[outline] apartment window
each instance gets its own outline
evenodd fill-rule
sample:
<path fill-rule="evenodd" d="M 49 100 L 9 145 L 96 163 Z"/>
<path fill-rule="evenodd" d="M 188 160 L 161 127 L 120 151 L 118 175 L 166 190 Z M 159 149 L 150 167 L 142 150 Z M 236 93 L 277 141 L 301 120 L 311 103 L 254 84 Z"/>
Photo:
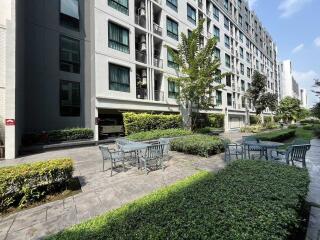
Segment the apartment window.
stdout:
<path fill-rule="evenodd" d="M 242 27 L 243 23 L 243 19 L 241 15 L 239 13 L 239 23 Z"/>
<path fill-rule="evenodd" d="M 220 60 L 220 49 L 216 47 L 215 46 L 214 52 L 214 56 L 215 58 Z"/>
<path fill-rule="evenodd" d="M 76 82 L 61 80 L 60 83 L 60 114 L 61 116 L 70 117 L 75 117 L 80 116 L 80 83 Z"/>
<path fill-rule="evenodd" d="M 232 106 L 232 94 L 231 93 L 227 93 L 227 104 L 228 106 Z"/>
<path fill-rule="evenodd" d="M 240 41 L 243 43 L 244 34 L 241 32 L 239 34 Z"/>
<path fill-rule="evenodd" d="M 245 83 L 242 79 L 241 81 L 241 90 L 244 91 L 245 91 Z"/>
<path fill-rule="evenodd" d="M 226 85 L 230 87 L 231 87 L 231 75 L 227 75 L 226 78 Z"/>
<path fill-rule="evenodd" d="M 109 63 L 109 90 L 125 92 L 130 92 L 130 68 L 121 66 L 119 65 Z"/>
<path fill-rule="evenodd" d="M 241 102 L 242 108 L 245 108 L 245 97 L 243 95 L 241 98 Z"/>
<path fill-rule="evenodd" d="M 176 40 L 178 40 L 179 36 L 178 38 L 178 23 L 173 20 L 169 18 L 167 18 L 167 35 L 172 38 Z"/>
<path fill-rule="evenodd" d="M 60 24 L 63 26 L 79 31 L 80 25 L 79 3 L 79 1 L 77 0 L 60 0 Z"/>
<path fill-rule="evenodd" d="M 80 73 L 80 41 L 78 40 L 63 36 L 60 36 L 60 70 L 62 71 L 74 73 Z"/>
<path fill-rule="evenodd" d="M 250 53 L 246 52 L 246 59 L 248 63 L 252 62 L 250 60 Z"/>
<path fill-rule="evenodd" d="M 241 62 L 240 64 L 240 70 L 242 75 L 244 75 L 244 66 Z"/>
<path fill-rule="evenodd" d="M 217 90 L 216 93 L 216 104 L 217 106 L 221 106 L 222 104 L 222 92 Z"/>
<path fill-rule="evenodd" d="M 108 0 L 108 5 L 117 10 L 120 12 L 125 13 L 123 14 L 129 15 L 128 0 Z"/>
<path fill-rule="evenodd" d="M 225 63 L 226 67 L 230 68 L 231 66 L 230 60 L 231 62 L 231 60 L 229 55 L 227 54 L 225 54 Z"/>
<path fill-rule="evenodd" d="M 174 10 L 177 11 L 178 9 L 178 4 L 177 0 L 168 0 L 166 1 L 167 5 L 168 6 Z"/>
<path fill-rule="evenodd" d="M 246 45 L 249 49 L 250 45 L 250 41 L 247 37 L 246 39 Z"/>
<path fill-rule="evenodd" d="M 110 48 L 126 53 L 129 53 L 129 30 L 123 27 L 118 25 L 111 22 L 109 22 L 108 29 L 108 33 L 109 37 L 108 44 Z"/>
<path fill-rule="evenodd" d="M 196 24 L 196 11 L 193 7 L 188 4 L 187 5 L 187 17 L 190 22 L 194 24 Z"/>
<path fill-rule="evenodd" d="M 179 89 L 176 83 L 172 81 L 168 81 L 168 97 L 171 98 L 176 99 L 179 93 Z"/>
<path fill-rule="evenodd" d="M 241 46 L 240 48 L 240 56 L 243 60 L 244 56 L 244 50 Z"/>
<path fill-rule="evenodd" d="M 226 48 L 230 48 L 230 40 L 229 36 L 225 35 L 225 46 Z"/>
<path fill-rule="evenodd" d="M 214 26 L 214 37 L 216 37 L 219 42 L 220 40 L 220 29 L 218 27 Z"/>
<path fill-rule="evenodd" d="M 221 84 L 221 77 L 220 79 L 221 74 L 221 70 L 218 69 L 215 74 L 216 78 L 215 76 L 214 81 Z"/>
<path fill-rule="evenodd" d="M 168 61 L 167 66 L 171 68 L 178 69 L 179 67 L 179 65 L 175 62 L 173 57 L 171 53 L 169 52 L 171 51 L 167 51 L 167 59 Z"/>
<path fill-rule="evenodd" d="M 229 8 L 229 0 L 224 0 L 224 7 L 227 11 Z"/>
<path fill-rule="evenodd" d="M 250 78 L 251 76 L 250 69 L 251 68 L 247 67 L 247 77 Z"/>
<path fill-rule="evenodd" d="M 219 21 L 219 9 L 215 6 L 213 6 L 213 15 L 216 20 Z"/>
<path fill-rule="evenodd" d="M 227 30 L 229 30 L 230 21 L 229 20 L 225 15 L 224 20 L 224 25 Z"/>

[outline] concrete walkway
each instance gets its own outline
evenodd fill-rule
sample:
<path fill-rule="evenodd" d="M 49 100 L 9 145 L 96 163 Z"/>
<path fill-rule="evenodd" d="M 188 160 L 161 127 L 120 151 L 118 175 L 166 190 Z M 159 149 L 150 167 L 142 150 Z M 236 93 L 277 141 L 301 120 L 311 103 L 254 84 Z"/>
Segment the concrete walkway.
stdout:
<path fill-rule="evenodd" d="M 311 182 L 309 186 L 309 190 L 308 201 L 312 204 L 311 210 L 307 235 L 307 240 L 320 240 L 320 139 L 315 139 L 311 141 L 312 146 L 307 155 L 307 165 L 311 179 Z"/>
<path fill-rule="evenodd" d="M 151 172 L 147 175 L 136 168 L 129 169 L 125 172 L 116 173 L 113 177 L 110 177 L 110 171 L 102 172 L 102 160 L 98 147 L 87 147 L 85 148 L 55 151 L 24 157 L 14 160 L 0 162 L 0 167 L 28 162 L 43 161 L 43 160 L 64 157 L 70 157 L 75 160 L 75 175 L 79 177 L 82 187 L 83 192 L 72 197 L 39 206 L 32 209 L 25 210 L 7 217 L 0 219 L 0 240 L 9 240 L 36 239 L 58 232 L 63 229 L 84 221 L 139 198 L 156 190 L 193 174 L 200 170 L 217 171 L 225 166 L 221 155 L 217 155 L 210 158 L 203 158 L 174 152 L 170 153 L 171 158 L 167 165 L 165 171 L 159 170 Z"/>

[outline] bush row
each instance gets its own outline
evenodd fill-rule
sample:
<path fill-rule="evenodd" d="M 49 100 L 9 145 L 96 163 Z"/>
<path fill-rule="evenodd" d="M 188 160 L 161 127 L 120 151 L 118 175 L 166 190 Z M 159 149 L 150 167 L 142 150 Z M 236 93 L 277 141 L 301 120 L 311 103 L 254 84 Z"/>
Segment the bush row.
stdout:
<path fill-rule="evenodd" d="M 72 227 L 54 236 L 49 237 L 48 240 L 72 240 L 105 239 L 210 239 L 228 240 L 232 239 L 243 240 L 272 239 L 304 239 L 293 236 L 298 231 L 302 221 L 302 207 L 308 191 L 309 176 L 307 170 L 264 161 L 240 160 L 229 165 L 223 170 L 216 174 L 205 172 L 201 172 L 184 180 L 160 190 L 124 206 L 88 221 Z"/>
<path fill-rule="evenodd" d="M 172 114 L 170 115 L 158 114 L 138 113 L 126 112 L 128 113 L 123 113 L 124 129 L 125 127 L 125 134 L 128 135 L 135 133 L 160 129 L 162 130 L 165 129 L 182 128 L 182 119 L 181 115 L 174 115 Z"/>
<path fill-rule="evenodd" d="M 301 120 L 300 123 L 303 124 L 320 124 L 320 120 L 318 119 L 304 119 L 306 120 Z"/>
<path fill-rule="evenodd" d="M 66 182 L 72 178 L 73 168 L 73 163 L 71 159 L 56 159 L 58 160 L 53 160 L 28 164 L 23 164 L 15 166 L 0 168 L 0 213 L 8 209 L 8 208 L 17 206 L 22 207 L 40 199 L 49 193 L 52 193 L 56 189 L 66 184 Z"/>
<path fill-rule="evenodd" d="M 295 129 L 283 129 L 285 130 L 271 131 L 273 132 L 264 133 L 256 135 L 256 137 L 264 141 L 273 141 L 280 142 L 293 138 L 295 135 Z"/>
<path fill-rule="evenodd" d="M 198 134 L 200 135 L 194 135 L 176 139 L 172 140 L 170 144 L 171 150 L 185 153 L 190 154 L 206 157 L 222 152 L 224 149 L 224 142 L 221 138 L 206 135 L 202 135 Z"/>
<path fill-rule="evenodd" d="M 193 117 L 193 124 L 195 128 L 196 129 L 200 129 L 208 127 L 214 128 L 218 128 L 223 129 L 224 127 L 224 114 L 209 114 L 199 113 L 195 114 L 194 112 Z"/>
<path fill-rule="evenodd" d="M 144 132 L 135 133 L 128 136 L 127 135 L 127 139 L 134 141 L 143 141 L 156 139 L 163 138 L 177 137 L 182 136 L 191 135 L 192 133 L 191 131 L 182 129 L 166 129 L 164 130 L 155 130 Z"/>
<path fill-rule="evenodd" d="M 70 128 L 72 129 L 67 129 L 48 131 L 49 132 L 38 133 L 24 134 L 22 138 L 22 143 L 24 146 L 28 146 L 36 144 L 40 144 L 55 143 L 65 141 L 79 140 L 92 139 L 94 135 L 94 133 L 92 129 L 84 128 Z"/>

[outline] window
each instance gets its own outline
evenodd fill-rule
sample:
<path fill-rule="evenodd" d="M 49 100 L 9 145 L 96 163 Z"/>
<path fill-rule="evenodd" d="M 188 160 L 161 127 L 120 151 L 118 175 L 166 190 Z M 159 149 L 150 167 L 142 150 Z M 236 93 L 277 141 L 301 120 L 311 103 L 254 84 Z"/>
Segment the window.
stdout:
<path fill-rule="evenodd" d="M 226 77 L 226 85 L 230 87 L 231 87 L 231 77 L 232 76 L 228 75 Z"/>
<path fill-rule="evenodd" d="M 245 97 L 243 95 L 241 98 L 241 102 L 242 108 L 243 108 L 247 107 L 245 105 Z"/>
<path fill-rule="evenodd" d="M 242 75 L 244 75 L 244 66 L 241 62 L 240 64 L 240 70 Z"/>
<path fill-rule="evenodd" d="M 229 55 L 227 54 L 225 54 L 225 63 L 226 67 L 230 68 L 231 66 L 230 60 L 231 60 Z"/>
<path fill-rule="evenodd" d="M 172 81 L 168 81 L 168 97 L 171 98 L 176 99 L 179 93 L 179 89 L 176 83 Z"/>
<path fill-rule="evenodd" d="M 240 49 L 240 58 L 242 58 L 243 60 L 244 56 L 244 50 L 241 46 Z"/>
<path fill-rule="evenodd" d="M 222 92 L 217 90 L 216 93 L 216 104 L 217 106 L 221 106 L 222 104 Z"/>
<path fill-rule="evenodd" d="M 221 75 L 221 70 L 218 69 L 215 74 L 215 76 L 214 81 L 221 84 L 221 77 L 220 79 Z"/>
<path fill-rule="evenodd" d="M 194 24 L 196 24 L 196 11 L 193 7 L 188 4 L 187 5 L 187 17 L 190 22 Z"/>
<path fill-rule="evenodd" d="M 227 11 L 229 8 L 229 0 L 224 0 L 224 7 Z"/>
<path fill-rule="evenodd" d="M 240 41 L 243 43 L 243 39 L 244 35 L 241 31 L 239 34 Z"/>
<path fill-rule="evenodd" d="M 246 59 L 249 64 L 251 62 L 250 57 L 250 53 L 246 52 Z"/>
<path fill-rule="evenodd" d="M 167 59 L 168 61 L 167 66 L 171 68 L 178 69 L 179 67 L 179 65 L 175 62 L 173 57 L 171 53 L 168 51 L 167 52 Z"/>
<path fill-rule="evenodd" d="M 250 41 L 247 37 L 246 39 L 246 45 L 249 49 L 250 45 Z"/>
<path fill-rule="evenodd" d="M 117 10 L 120 12 L 125 13 L 123 14 L 129 15 L 128 2 L 128 0 L 108 0 L 108 5 Z"/>
<path fill-rule="evenodd" d="M 229 30 L 229 26 L 230 22 L 229 20 L 225 15 L 224 20 L 224 25 L 227 30 Z"/>
<path fill-rule="evenodd" d="M 173 20 L 169 18 L 167 18 L 167 35 L 172 38 L 176 40 L 178 40 L 179 36 L 178 38 L 178 23 Z"/>
<path fill-rule="evenodd" d="M 61 80 L 60 83 L 60 115 L 63 116 L 75 117 L 80 116 L 80 83 L 76 82 Z"/>
<path fill-rule="evenodd" d="M 215 58 L 220 60 L 220 49 L 216 47 L 215 46 L 214 52 L 214 56 Z"/>
<path fill-rule="evenodd" d="M 214 37 L 216 37 L 219 42 L 220 40 L 220 29 L 218 27 L 214 26 Z"/>
<path fill-rule="evenodd" d="M 60 24 L 63 26 L 79 31 L 80 24 L 79 7 L 79 1 L 77 0 L 60 0 Z"/>
<path fill-rule="evenodd" d="M 216 20 L 219 21 L 219 9 L 215 6 L 213 6 L 213 15 Z"/>
<path fill-rule="evenodd" d="M 125 53 L 129 53 L 129 30 L 111 22 L 109 22 L 108 33 L 109 37 L 109 41 L 108 41 L 110 49 L 111 48 Z"/>
<path fill-rule="evenodd" d="M 191 37 L 192 33 L 192 31 L 188 29 L 188 38 Z"/>
<path fill-rule="evenodd" d="M 244 91 L 245 91 L 245 83 L 242 79 L 241 81 L 241 90 Z"/>
<path fill-rule="evenodd" d="M 250 71 L 250 68 L 248 66 L 247 69 L 247 76 L 249 79 L 251 75 Z"/>
<path fill-rule="evenodd" d="M 239 23 L 242 27 L 243 23 L 243 19 L 241 15 L 239 13 Z"/>
<path fill-rule="evenodd" d="M 177 0 L 168 0 L 166 1 L 167 5 L 168 6 L 174 10 L 177 11 L 178 9 L 178 5 Z"/>
<path fill-rule="evenodd" d="M 74 73 L 80 73 L 80 41 L 68 37 L 62 36 L 60 36 L 60 70 L 62 71 Z"/>
<path fill-rule="evenodd" d="M 231 93 L 227 93 L 227 104 L 228 106 L 232 106 L 232 94 Z"/>
<path fill-rule="evenodd" d="M 225 35 L 225 46 L 226 48 L 230 48 L 230 40 L 229 36 Z"/>
<path fill-rule="evenodd" d="M 109 66 L 109 90 L 125 92 L 130 92 L 130 70 L 129 68 L 113 64 L 110 63 Z"/>

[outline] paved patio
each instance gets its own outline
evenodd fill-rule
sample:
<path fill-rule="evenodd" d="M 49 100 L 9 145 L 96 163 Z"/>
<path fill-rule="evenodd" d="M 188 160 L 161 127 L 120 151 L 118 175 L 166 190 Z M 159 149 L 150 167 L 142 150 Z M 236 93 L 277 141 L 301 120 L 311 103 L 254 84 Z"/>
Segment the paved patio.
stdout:
<path fill-rule="evenodd" d="M 11 215 L 0 220 L 0 240 L 7 240 L 37 239 L 57 232 L 65 228 L 81 222 L 130 202 L 143 196 L 149 193 L 193 174 L 200 170 L 217 171 L 225 166 L 221 155 L 217 155 L 210 158 L 204 158 L 172 152 L 170 154 L 170 160 L 167 164 L 165 171 L 159 170 L 151 172 L 146 176 L 144 172 L 134 168 L 129 169 L 125 172 L 115 173 L 114 177 L 110 177 L 110 171 L 101 172 L 102 162 L 100 152 L 98 147 L 86 147 L 86 148 L 63 150 L 38 154 L 21 158 L 14 160 L 0 162 L 0 166 L 4 166 L 28 162 L 42 161 L 48 159 L 66 157 L 70 157 L 75 160 L 75 175 L 79 177 L 82 187 L 83 192 L 72 197 L 46 204 Z"/>

